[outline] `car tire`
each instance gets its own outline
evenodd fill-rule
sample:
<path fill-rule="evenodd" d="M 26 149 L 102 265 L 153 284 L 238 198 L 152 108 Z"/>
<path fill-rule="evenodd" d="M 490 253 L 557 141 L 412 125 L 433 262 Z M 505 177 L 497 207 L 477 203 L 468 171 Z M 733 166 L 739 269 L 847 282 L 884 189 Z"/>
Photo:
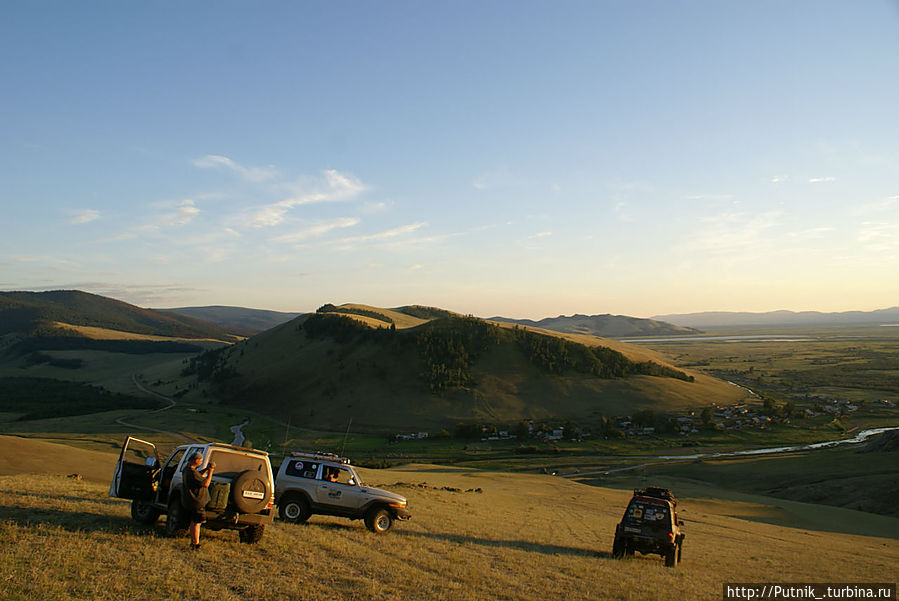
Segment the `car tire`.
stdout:
<path fill-rule="evenodd" d="M 388 509 L 382 508 L 374 508 L 368 511 L 364 519 L 367 528 L 372 532 L 378 534 L 386 534 L 391 528 L 393 524 L 393 517 Z"/>
<path fill-rule="evenodd" d="M 152 506 L 151 504 L 145 501 L 133 500 L 131 504 L 131 513 L 132 519 L 141 524 L 150 525 L 154 524 L 158 519 L 160 515 L 160 511 Z"/>
<path fill-rule="evenodd" d="M 254 544 L 261 540 L 263 536 L 265 527 L 264 525 L 251 525 L 243 529 L 239 530 L 239 539 L 241 543 Z"/>
<path fill-rule="evenodd" d="M 633 557 L 635 554 L 635 550 L 634 546 L 632 542 L 626 540 L 624 544 L 624 553 L 626 557 Z"/>
<path fill-rule="evenodd" d="M 613 541 L 612 552 L 612 557 L 618 559 L 622 559 L 625 555 L 625 541 L 617 536 Z"/>
<path fill-rule="evenodd" d="M 231 499 L 234 506 L 240 513 L 259 513 L 267 507 L 271 491 L 268 483 L 260 471 L 248 470 L 239 474 L 231 484 Z M 253 493 L 253 497 L 247 497 L 246 493 Z"/>
<path fill-rule="evenodd" d="M 279 516 L 282 520 L 295 523 L 303 523 L 307 521 L 311 515 L 309 504 L 303 496 L 291 495 L 282 500 L 279 504 Z"/>
<path fill-rule="evenodd" d="M 677 549 L 677 562 L 678 564 L 682 562 L 682 550 L 683 544 L 682 542 L 678 544 Z"/>
<path fill-rule="evenodd" d="M 674 545 L 665 553 L 665 567 L 675 567 L 678 562 L 679 549 L 679 545 Z"/>
<path fill-rule="evenodd" d="M 186 536 L 188 531 L 188 516 L 182 505 L 180 498 L 180 490 L 169 503 L 165 525 L 165 532 L 167 536 L 174 538 L 178 538 Z"/>

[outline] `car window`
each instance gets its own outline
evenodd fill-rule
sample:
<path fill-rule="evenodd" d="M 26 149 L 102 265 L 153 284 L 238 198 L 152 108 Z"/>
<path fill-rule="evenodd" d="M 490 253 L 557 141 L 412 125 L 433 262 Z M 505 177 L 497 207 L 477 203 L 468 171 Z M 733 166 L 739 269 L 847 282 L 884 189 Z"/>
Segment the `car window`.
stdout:
<path fill-rule="evenodd" d="M 298 477 L 313 479 L 316 477 L 318 471 L 319 463 L 302 460 L 296 460 L 290 459 L 285 471 L 287 475 Z"/>
<path fill-rule="evenodd" d="M 249 470 L 259 471 L 266 474 L 268 471 L 266 459 L 264 456 L 234 452 L 217 449 L 213 449 L 211 455 L 210 460 L 216 463 L 215 472 L 216 475 L 231 477 L 235 476 L 242 472 Z"/>
<path fill-rule="evenodd" d="M 630 520 L 642 522 L 666 522 L 669 518 L 669 511 L 667 505 L 656 504 L 639 501 L 633 501 L 628 508 L 625 517 Z"/>
<path fill-rule="evenodd" d="M 348 468 L 336 466 L 326 466 L 322 471 L 322 479 L 332 482 L 347 485 L 351 485 L 351 481 L 353 478 L 353 473 Z M 353 480 L 352 485 L 357 484 Z"/>

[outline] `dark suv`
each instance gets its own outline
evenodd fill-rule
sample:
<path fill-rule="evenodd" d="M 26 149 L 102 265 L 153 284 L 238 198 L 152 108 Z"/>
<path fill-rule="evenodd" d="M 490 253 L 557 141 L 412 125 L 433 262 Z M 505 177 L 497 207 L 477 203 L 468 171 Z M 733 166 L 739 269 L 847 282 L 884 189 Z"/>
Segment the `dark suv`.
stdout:
<path fill-rule="evenodd" d="M 621 521 L 616 527 L 612 551 L 613 556 L 617 558 L 634 555 L 635 551 L 645 554 L 658 554 L 664 558 L 666 567 L 674 567 L 680 562 L 683 542 L 685 535 L 679 528 L 684 524 L 677 517 L 676 509 L 677 500 L 669 489 L 651 487 L 635 490 Z"/>
<path fill-rule="evenodd" d="M 144 524 L 154 524 L 161 515 L 166 515 L 165 531 L 168 536 L 186 536 L 188 527 L 187 514 L 181 503 L 182 471 L 192 455 L 198 451 L 203 457 L 202 467 L 214 460 L 216 469 L 209 487 L 210 500 L 205 509 L 207 521 L 203 527 L 212 530 L 229 529 L 238 530 L 240 542 L 255 543 L 261 540 L 266 524 L 272 523 L 274 515 L 274 481 L 268 454 L 262 451 L 218 443 L 197 443 L 177 447 L 163 464 L 154 444 L 129 436 L 122 449 L 110 489 L 110 496 L 132 500 L 131 513 L 133 519 Z"/>

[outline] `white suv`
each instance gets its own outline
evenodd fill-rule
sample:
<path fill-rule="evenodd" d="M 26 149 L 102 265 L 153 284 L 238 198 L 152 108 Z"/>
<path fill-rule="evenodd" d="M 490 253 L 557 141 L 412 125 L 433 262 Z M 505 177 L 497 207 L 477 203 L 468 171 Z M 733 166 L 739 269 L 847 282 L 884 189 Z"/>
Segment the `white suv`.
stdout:
<path fill-rule="evenodd" d="M 207 522 L 204 527 L 211 530 L 238 529 L 240 542 L 255 543 L 262 539 L 265 525 L 272 522 L 274 515 L 274 480 L 268 454 L 262 451 L 218 443 L 194 444 L 178 446 L 162 464 L 154 444 L 129 436 L 122 449 L 110 489 L 110 496 L 132 500 L 131 510 L 132 518 L 144 524 L 154 524 L 160 515 L 166 514 L 165 532 L 170 536 L 185 536 L 187 532 L 187 516 L 181 502 L 182 471 L 192 455 L 198 451 L 203 457 L 202 468 L 214 460 L 216 467 L 209 489 L 211 499 L 205 510 Z"/>
<path fill-rule="evenodd" d="M 390 530 L 394 521 L 411 519 L 406 498 L 399 494 L 365 485 L 347 458 L 328 453 L 294 452 L 283 460 L 275 482 L 277 505 L 281 519 L 298 523 L 305 522 L 313 514 L 341 516 L 352 520 L 363 519 L 367 528 L 374 533 L 383 534 Z"/>

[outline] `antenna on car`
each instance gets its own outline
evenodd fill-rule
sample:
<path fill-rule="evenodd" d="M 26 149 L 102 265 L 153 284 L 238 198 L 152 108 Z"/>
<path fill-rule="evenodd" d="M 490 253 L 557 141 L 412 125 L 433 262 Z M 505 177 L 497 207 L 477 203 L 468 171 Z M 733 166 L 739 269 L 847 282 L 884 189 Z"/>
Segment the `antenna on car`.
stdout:
<path fill-rule="evenodd" d="M 350 417 L 348 424 L 348 426 L 344 437 L 342 446 L 340 454 L 342 457 L 345 453 L 345 446 L 347 438 L 351 425 L 352 421 L 352 417 Z"/>

